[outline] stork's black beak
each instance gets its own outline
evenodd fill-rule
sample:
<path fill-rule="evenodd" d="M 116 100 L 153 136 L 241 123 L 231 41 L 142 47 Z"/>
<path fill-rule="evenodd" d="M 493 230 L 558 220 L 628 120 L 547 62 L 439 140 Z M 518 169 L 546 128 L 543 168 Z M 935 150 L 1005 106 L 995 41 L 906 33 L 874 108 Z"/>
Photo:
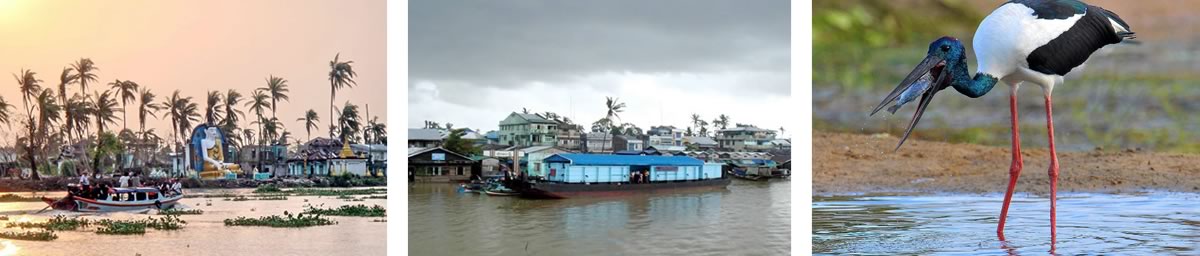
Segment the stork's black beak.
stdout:
<path fill-rule="evenodd" d="M 943 58 L 933 55 L 929 55 L 909 74 L 906 77 L 871 113 L 872 116 L 887 105 L 897 100 L 903 92 L 915 85 L 920 78 L 928 74 L 934 78 L 930 85 L 930 88 L 921 94 L 918 107 L 913 116 L 903 136 L 895 149 L 897 152 L 909 136 L 935 94 L 949 85 L 949 73 L 944 70 L 946 62 Z"/>

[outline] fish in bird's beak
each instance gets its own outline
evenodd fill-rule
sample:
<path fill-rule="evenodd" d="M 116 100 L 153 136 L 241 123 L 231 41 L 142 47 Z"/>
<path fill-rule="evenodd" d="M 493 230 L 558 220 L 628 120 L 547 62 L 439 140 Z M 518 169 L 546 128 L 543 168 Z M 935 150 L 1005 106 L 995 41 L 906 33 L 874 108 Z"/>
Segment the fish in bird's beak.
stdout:
<path fill-rule="evenodd" d="M 916 99 L 919 94 L 921 97 L 919 104 L 903 136 L 897 146 L 895 150 L 899 149 L 908 137 L 926 109 L 933 96 L 939 91 L 949 86 L 949 72 L 945 72 L 946 61 L 941 57 L 933 55 L 929 55 L 890 93 L 884 99 L 870 114 L 873 115 L 890 103 L 895 102 L 895 104 L 887 110 L 894 114 L 896 110 L 905 104 Z"/>

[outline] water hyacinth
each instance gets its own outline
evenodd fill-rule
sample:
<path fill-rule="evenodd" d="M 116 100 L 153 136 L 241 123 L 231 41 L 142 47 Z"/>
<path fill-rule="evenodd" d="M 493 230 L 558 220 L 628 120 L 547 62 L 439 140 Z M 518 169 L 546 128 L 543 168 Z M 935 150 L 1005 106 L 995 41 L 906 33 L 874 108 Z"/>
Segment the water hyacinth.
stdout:
<path fill-rule="evenodd" d="M 76 230 L 93 224 L 93 222 L 86 219 L 81 219 L 77 217 L 68 218 L 62 215 L 58 215 L 44 222 L 11 222 L 6 225 L 7 228 L 13 228 L 15 227 L 23 229 L 39 228 L 54 231 Z"/>
<path fill-rule="evenodd" d="M 199 209 L 183 209 L 172 208 L 160 211 L 159 211 L 158 215 L 198 215 L 203 214 L 203 210 Z"/>
<path fill-rule="evenodd" d="M 50 231 L 31 231 L 21 232 L 5 231 L 0 233 L 0 239 L 26 240 L 29 241 L 49 241 L 57 239 L 57 235 Z"/>
<path fill-rule="evenodd" d="M 386 209 L 378 205 L 370 207 L 360 204 L 358 205 L 346 205 L 336 208 L 324 209 L 308 206 L 304 213 L 311 214 L 315 214 L 335 216 L 346 216 L 369 217 L 381 217 L 386 216 Z"/>
<path fill-rule="evenodd" d="M 39 198 L 31 197 L 24 197 L 14 194 L 2 194 L 4 195 L 0 195 L 0 202 L 39 202 L 43 201 Z"/>
<path fill-rule="evenodd" d="M 249 218 L 241 216 L 233 219 L 224 219 L 225 226 L 256 226 L 279 227 L 303 227 L 327 225 L 332 225 L 338 222 L 323 218 L 319 215 L 306 215 L 302 213 L 294 216 L 285 211 L 284 216 L 274 215 L 255 218 Z"/>

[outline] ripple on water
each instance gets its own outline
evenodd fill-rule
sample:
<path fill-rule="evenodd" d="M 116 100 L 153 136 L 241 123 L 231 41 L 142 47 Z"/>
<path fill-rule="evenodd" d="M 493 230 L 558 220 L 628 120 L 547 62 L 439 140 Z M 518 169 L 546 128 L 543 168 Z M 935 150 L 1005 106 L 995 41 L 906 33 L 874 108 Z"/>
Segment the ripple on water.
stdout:
<path fill-rule="evenodd" d="M 841 254 L 849 253 L 886 254 L 981 254 L 1042 253 L 1050 250 L 1048 199 L 1023 195 L 1014 197 L 1005 230 L 1006 242 L 999 242 L 994 235 L 1003 195 L 966 196 L 960 195 L 933 195 L 929 196 L 887 196 L 813 197 L 814 253 Z M 1066 194 L 1058 197 L 1056 254 L 1090 254 L 1107 253 L 1140 255 L 1149 254 L 1200 254 L 1200 208 L 1195 204 L 1200 194 L 1153 193 L 1129 195 L 1097 194 Z"/>

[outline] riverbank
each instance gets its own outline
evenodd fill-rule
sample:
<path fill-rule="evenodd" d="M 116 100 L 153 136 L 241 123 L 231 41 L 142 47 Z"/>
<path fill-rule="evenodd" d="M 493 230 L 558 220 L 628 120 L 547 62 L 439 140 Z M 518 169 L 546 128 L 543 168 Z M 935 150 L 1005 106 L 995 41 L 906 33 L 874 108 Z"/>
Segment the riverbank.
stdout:
<path fill-rule="evenodd" d="M 873 193 L 1003 193 L 1007 187 L 1011 155 L 1009 147 L 988 146 L 925 141 L 911 137 L 899 151 L 892 152 L 900 138 L 885 134 L 869 135 L 813 131 L 813 181 L 812 190 L 815 195 Z M 1121 193 L 1147 191 L 1200 192 L 1200 154 L 1159 153 L 1136 150 L 1102 150 L 1059 152 L 1059 192 Z M 1046 147 L 1022 147 L 1024 165 L 1017 187 L 1017 193 L 1047 194 L 1049 190 L 1047 170 L 1049 155 Z"/>
<path fill-rule="evenodd" d="M 294 178 L 276 178 L 265 180 L 240 179 L 232 180 L 202 180 L 191 178 L 185 178 L 180 180 L 184 188 L 256 188 L 260 186 L 269 184 L 281 188 L 304 187 L 366 187 L 387 186 L 386 177 L 319 177 L 307 178 L 298 177 Z M 44 177 L 40 180 L 0 179 L 0 192 L 22 192 L 63 191 L 69 183 L 78 183 L 78 177 Z M 171 178 L 143 178 L 142 183 L 147 185 L 165 182 Z M 118 184 L 117 179 L 113 178 L 102 178 L 100 179 L 92 179 L 93 184 L 97 184 L 106 182 L 110 184 Z"/>

